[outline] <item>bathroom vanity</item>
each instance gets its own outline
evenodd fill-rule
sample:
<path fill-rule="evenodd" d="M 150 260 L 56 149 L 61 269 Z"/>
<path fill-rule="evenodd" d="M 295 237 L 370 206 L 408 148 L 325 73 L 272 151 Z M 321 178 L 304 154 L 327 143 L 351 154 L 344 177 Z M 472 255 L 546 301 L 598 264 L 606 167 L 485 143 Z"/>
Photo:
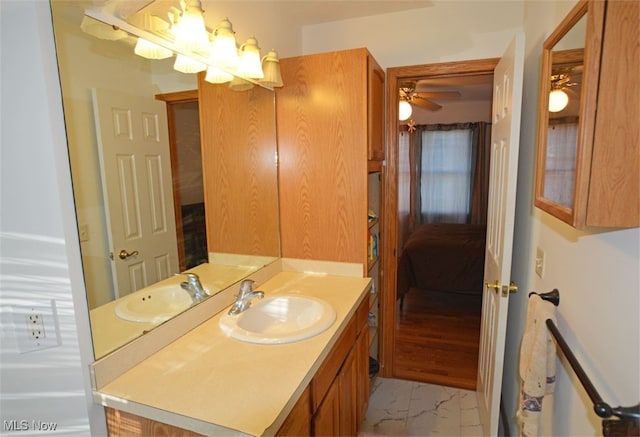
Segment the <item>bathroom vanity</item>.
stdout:
<path fill-rule="evenodd" d="M 199 323 L 198 318 L 206 305 L 199 305 L 177 317 L 138 340 L 96 362 L 92 367 L 95 402 L 107 407 L 109 435 L 133 435 L 174 434 L 179 430 L 182 435 L 355 435 L 363 418 L 369 393 L 368 351 L 370 278 L 362 278 L 361 265 L 281 259 L 272 267 L 268 277 L 256 279 L 255 290 L 263 291 L 266 299 L 278 296 L 294 296 L 316 298 L 328 303 L 335 312 L 335 321 L 324 331 L 307 339 L 283 344 L 262 344 L 238 340 L 225 335 L 218 324 L 233 300 L 234 287 L 219 293 L 218 304 L 221 310 Z M 176 329 L 189 329 L 184 335 L 169 334 L 174 324 Z M 155 339 L 144 339 L 153 333 Z M 257 307 L 260 301 L 254 300 L 253 305 Z"/>

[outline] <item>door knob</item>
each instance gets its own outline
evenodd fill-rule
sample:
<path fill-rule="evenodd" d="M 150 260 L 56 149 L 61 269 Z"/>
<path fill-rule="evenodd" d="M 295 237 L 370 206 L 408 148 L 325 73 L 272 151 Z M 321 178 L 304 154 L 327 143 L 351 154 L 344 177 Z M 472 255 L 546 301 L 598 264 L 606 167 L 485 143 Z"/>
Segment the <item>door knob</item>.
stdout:
<path fill-rule="evenodd" d="M 507 293 L 513 293 L 518 291 L 518 286 L 514 283 L 516 282 L 511 281 L 509 285 L 510 286 L 502 286 L 502 296 L 505 297 L 509 294 Z"/>
<path fill-rule="evenodd" d="M 123 249 L 119 253 L 119 258 L 122 260 L 124 260 L 132 256 L 135 256 L 139 254 L 140 253 L 136 250 L 130 253 Z"/>
<path fill-rule="evenodd" d="M 501 288 L 500 284 L 498 280 L 495 281 L 495 283 L 491 283 L 487 280 L 485 280 L 485 285 L 487 289 L 492 289 L 497 292 L 497 290 L 498 292 Z"/>

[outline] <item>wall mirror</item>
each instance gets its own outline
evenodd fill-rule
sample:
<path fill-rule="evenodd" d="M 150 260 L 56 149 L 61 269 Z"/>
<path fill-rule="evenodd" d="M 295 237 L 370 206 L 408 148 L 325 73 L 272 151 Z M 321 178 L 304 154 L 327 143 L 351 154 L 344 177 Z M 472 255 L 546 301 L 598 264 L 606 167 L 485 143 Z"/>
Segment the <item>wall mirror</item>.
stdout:
<path fill-rule="evenodd" d="M 589 52 L 587 30 L 594 20 L 589 11 L 589 2 L 584 1 L 578 4 L 544 43 L 541 76 L 538 140 L 537 175 L 535 205 L 569 223 L 573 223 L 576 198 L 579 194 L 579 170 L 581 155 L 585 153 L 587 143 L 592 135 L 593 123 L 585 109 L 594 103 L 596 86 L 589 85 L 597 82 L 597 75 L 589 70 L 588 60 Z"/>
<path fill-rule="evenodd" d="M 271 90 L 257 86 L 241 91 L 203 82 L 196 74 L 184 74 L 173 70 L 173 60 L 148 60 L 134 54 L 135 37 L 127 36 L 118 40 L 99 39 L 81 30 L 84 12 L 93 2 L 51 0 L 52 12 L 83 265 L 92 329 L 95 357 L 99 358 L 165 321 L 169 315 L 153 320 L 134 321 L 114 314 L 119 303 L 160 279 L 178 287 L 184 279 L 173 275 L 188 268 L 206 278 L 210 294 L 223 290 L 279 257 L 279 234 L 274 94 Z M 112 147 L 107 134 L 116 130 L 130 138 L 126 123 L 136 118 L 136 111 L 120 105 L 125 98 L 140 112 L 142 137 L 167 137 L 166 153 L 144 161 L 143 172 L 132 164 L 134 159 Z M 145 256 L 129 239 L 122 245 L 114 244 L 115 221 L 107 216 L 133 214 L 134 220 L 124 220 L 124 235 L 140 233 L 137 224 L 150 219 L 152 229 L 164 231 L 160 244 L 169 243 L 172 255 L 145 260 L 149 268 L 131 268 Z M 132 200 L 126 183 L 150 186 L 150 196 Z M 114 183 L 109 178 L 105 157 L 115 152 L 119 168 Z M 121 199 L 121 205 L 116 207 L 111 204 L 112 197 Z M 124 276 L 117 273 L 118 266 L 125 266 Z M 144 172 L 144 176 L 138 179 L 133 175 Z"/>

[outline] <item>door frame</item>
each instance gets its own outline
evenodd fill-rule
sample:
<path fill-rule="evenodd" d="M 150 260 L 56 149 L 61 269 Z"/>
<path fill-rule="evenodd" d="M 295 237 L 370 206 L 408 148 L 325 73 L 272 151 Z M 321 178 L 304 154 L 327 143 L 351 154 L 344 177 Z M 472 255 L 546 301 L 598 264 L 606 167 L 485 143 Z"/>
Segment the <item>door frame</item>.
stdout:
<path fill-rule="evenodd" d="M 180 187 L 178 173 L 178 156 L 176 135 L 175 122 L 175 109 L 174 105 L 183 103 L 198 102 L 198 89 L 159 94 L 155 95 L 156 100 L 164 101 L 166 105 L 169 140 L 170 152 L 174 209 L 178 247 L 179 268 L 181 272 L 186 270 L 186 259 L 184 243 L 183 222 L 180 193 Z"/>
<path fill-rule="evenodd" d="M 398 260 L 400 251 L 398 237 L 398 152 L 399 148 L 398 139 L 399 126 L 398 113 L 399 99 L 397 90 L 400 82 L 414 78 L 430 78 L 467 75 L 492 74 L 501 58 L 488 58 L 482 59 L 387 68 L 387 104 L 386 117 L 387 137 L 385 154 L 386 166 L 386 175 L 384 185 L 385 198 L 383 200 L 385 231 L 382 236 L 382 242 L 385 249 L 383 282 L 382 287 L 380 323 L 382 327 L 381 336 L 381 377 L 392 377 L 394 352 L 397 302 L 396 300 Z"/>

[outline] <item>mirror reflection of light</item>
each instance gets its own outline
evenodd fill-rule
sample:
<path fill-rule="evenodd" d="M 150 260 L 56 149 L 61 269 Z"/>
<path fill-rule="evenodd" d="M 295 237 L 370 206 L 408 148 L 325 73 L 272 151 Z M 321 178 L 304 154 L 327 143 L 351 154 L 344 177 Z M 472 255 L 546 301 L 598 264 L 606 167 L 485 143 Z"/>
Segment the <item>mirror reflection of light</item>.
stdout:
<path fill-rule="evenodd" d="M 569 100 L 568 95 L 562 90 L 558 89 L 550 92 L 549 99 L 549 109 L 548 107 L 549 112 L 559 112 L 563 110 L 568 104 Z"/>
<path fill-rule="evenodd" d="M 412 108 L 409 102 L 402 100 L 399 104 L 399 120 L 403 121 L 408 119 L 411 116 L 412 112 Z"/>

